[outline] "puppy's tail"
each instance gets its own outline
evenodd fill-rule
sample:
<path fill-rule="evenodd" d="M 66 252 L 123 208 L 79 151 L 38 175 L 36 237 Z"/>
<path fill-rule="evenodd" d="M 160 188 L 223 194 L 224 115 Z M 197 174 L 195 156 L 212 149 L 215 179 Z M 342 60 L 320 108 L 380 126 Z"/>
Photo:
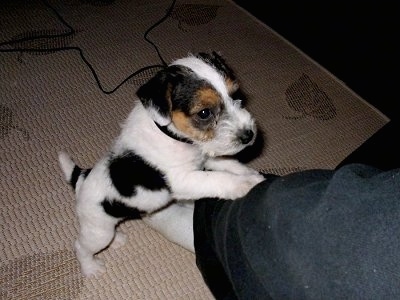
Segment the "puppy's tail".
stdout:
<path fill-rule="evenodd" d="M 64 176 L 68 183 L 72 186 L 74 190 L 77 188 L 78 181 L 81 180 L 79 179 L 84 180 L 87 176 L 90 173 L 91 169 L 83 169 L 76 164 L 75 163 L 68 154 L 62 151 L 58 154 L 59 163 L 61 168 L 61 169 L 64 174 Z"/>

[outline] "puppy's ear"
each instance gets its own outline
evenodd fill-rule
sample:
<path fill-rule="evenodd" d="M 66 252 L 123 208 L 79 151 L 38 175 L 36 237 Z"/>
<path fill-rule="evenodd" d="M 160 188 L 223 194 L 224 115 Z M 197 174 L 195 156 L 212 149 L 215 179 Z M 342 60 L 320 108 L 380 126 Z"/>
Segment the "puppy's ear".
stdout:
<path fill-rule="evenodd" d="M 232 96 L 239 88 L 239 83 L 234 72 L 229 66 L 221 54 L 215 51 L 210 52 L 212 53 L 207 53 L 201 52 L 197 54 L 197 57 L 200 58 L 207 63 L 213 66 L 223 75 L 228 91 L 228 93 Z"/>
<path fill-rule="evenodd" d="M 170 115 L 171 105 L 171 85 L 169 82 L 168 70 L 161 70 L 153 77 L 146 83 L 139 88 L 136 94 L 139 98 L 146 109 L 150 114 L 151 118 L 157 123 L 162 126 L 168 125 L 171 121 Z"/>
<path fill-rule="evenodd" d="M 229 66 L 224 59 L 221 54 L 213 50 L 212 54 L 213 60 L 215 64 L 219 69 L 223 71 L 229 94 L 232 96 L 234 93 L 238 91 L 239 87 L 239 83 L 233 70 Z"/>

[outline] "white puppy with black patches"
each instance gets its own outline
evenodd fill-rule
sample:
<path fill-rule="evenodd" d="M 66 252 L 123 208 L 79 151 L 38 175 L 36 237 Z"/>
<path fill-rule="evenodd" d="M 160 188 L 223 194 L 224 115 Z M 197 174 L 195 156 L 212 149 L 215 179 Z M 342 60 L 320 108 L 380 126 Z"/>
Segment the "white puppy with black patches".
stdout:
<path fill-rule="evenodd" d="M 193 55 L 177 60 L 161 71 L 139 88 L 137 92 L 138 100 L 122 127 L 122 131 L 109 152 L 91 169 L 83 169 L 77 166 L 65 152 L 59 152 L 59 161 L 65 177 L 75 190 L 77 200 L 76 209 L 79 222 L 79 234 L 75 244 L 75 250 L 84 276 L 94 275 L 104 271 L 104 265 L 95 255 L 108 246 L 118 246 L 124 243 L 125 236 L 115 228 L 122 221 L 128 219 L 143 218 L 149 225 L 163 233 L 166 237 L 194 252 L 190 220 L 190 206 L 187 228 L 178 228 L 173 218 L 179 217 L 184 206 L 170 205 L 172 201 L 195 200 L 206 197 L 217 197 L 227 199 L 235 199 L 244 195 L 253 187 L 264 179 L 258 172 L 227 156 L 236 154 L 254 142 L 257 131 L 255 122 L 249 112 L 241 106 L 241 101 L 232 99 L 232 94 L 239 88 L 233 73 L 219 54 L 213 52 Z"/>

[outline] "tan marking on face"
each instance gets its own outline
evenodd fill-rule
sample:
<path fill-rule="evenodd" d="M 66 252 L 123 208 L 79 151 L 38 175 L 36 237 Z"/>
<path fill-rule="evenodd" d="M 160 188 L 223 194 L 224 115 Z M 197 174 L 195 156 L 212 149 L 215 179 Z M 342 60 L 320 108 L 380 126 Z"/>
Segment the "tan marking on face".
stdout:
<path fill-rule="evenodd" d="M 196 94 L 194 100 L 194 102 L 190 111 L 191 114 L 196 114 L 203 109 L 208 108 L 215 108 L 221 105 L 222 100 L 218 92 L 211 88 L 205 88 L 199 89 Z"/>
<path fill-rule="evenodd" d="M 198 128 L 194 127 L 191 118 L 181 111 L 173 111 L 172 114 L 172 121 L 177 129 L 185 134 L 193 140 L 204 141 L 212 139 L 214 137 L 214 133 L 213 129 L 201 130 Z"/>
<path fill-rule="evenodd" d="M 214 113 L 218 110 L 222 103 L 222 100 L 217 91 L 209 87 L 205 87 L 198 90 L 194 96 L 190 101 L 192 101 L 188 113 L 178 110 L 172 112 L 172 121 L 177 129 L 189 137 L 194 140 L 205 141 L 214 138 L 215 134 L 214 130 L 215 124 L 215 118 L 211 117 L 209 125 L 206 121 L 200 125 L 197 114 L 204 109 L 210 109 Z"/>

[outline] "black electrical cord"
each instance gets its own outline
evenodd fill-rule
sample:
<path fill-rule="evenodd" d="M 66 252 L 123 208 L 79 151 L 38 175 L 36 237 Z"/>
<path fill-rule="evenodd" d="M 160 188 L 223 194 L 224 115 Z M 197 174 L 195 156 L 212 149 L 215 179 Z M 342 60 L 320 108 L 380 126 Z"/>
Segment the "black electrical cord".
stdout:
<path fill-rule="evenodd" d="M 148 29 L 145 33 L 144 35 L 144 39 L 152 45 L 155 49 L 158 55 L 164 66 L 167 66 L 167 64 L 161 56 L 157 46 L 150 40 L 147 37 L 147 36 L 150 32 L 152 30 L 158 26 L 166 20 L 171 14 L 175 5 L 176 1 L 177 0 L 173 0 L 173 1 L 171 4 L 164 17 L 162 18 Z"/>
<path fill-rule="evenodd" d="M 42 53 L 73 50 L 78 52 L 82 60 L 90 70 L 100 90 L 105 94 L 112 94 L 133 77 L 147 70 L 156 68 L 158 69 L 167 67 L 167 64 L 161 55 L 157 46 L 152 41 L 147 38 L 147 35 L 155 28 L 165 21 L 169 17 L 172 12 L 177 0 L 173 0 L 169 8 L 164 16 L 144 33 L 144 39 L 154 47 L 163 65 L 152 65 L 141 68 L 131 74 L 115 87 L 111 90 L 105 90 L 102 85 L 95 70 L 85 56 L 81 48 L 77 47 L 58 47 L 42 49 L 34 48 L 23 48 L 15 47 L 17 44 L 32 41 L 43 39 L 53 39 L 63 37 L 67 37 L 75 34 L 74 28 L 68 24 L 55 8 L 50 5 L 46 0 L 42 0 L 43 4 L 53 12 L 61 23 L 68 28 L 68 32 L 57 34 L 48 35 L 44 34 L 24 37 L 0 43 L 0 53 L 25 52 Z M 1 49 L 6 46 L 14 47 L 13 49 Z"/>

